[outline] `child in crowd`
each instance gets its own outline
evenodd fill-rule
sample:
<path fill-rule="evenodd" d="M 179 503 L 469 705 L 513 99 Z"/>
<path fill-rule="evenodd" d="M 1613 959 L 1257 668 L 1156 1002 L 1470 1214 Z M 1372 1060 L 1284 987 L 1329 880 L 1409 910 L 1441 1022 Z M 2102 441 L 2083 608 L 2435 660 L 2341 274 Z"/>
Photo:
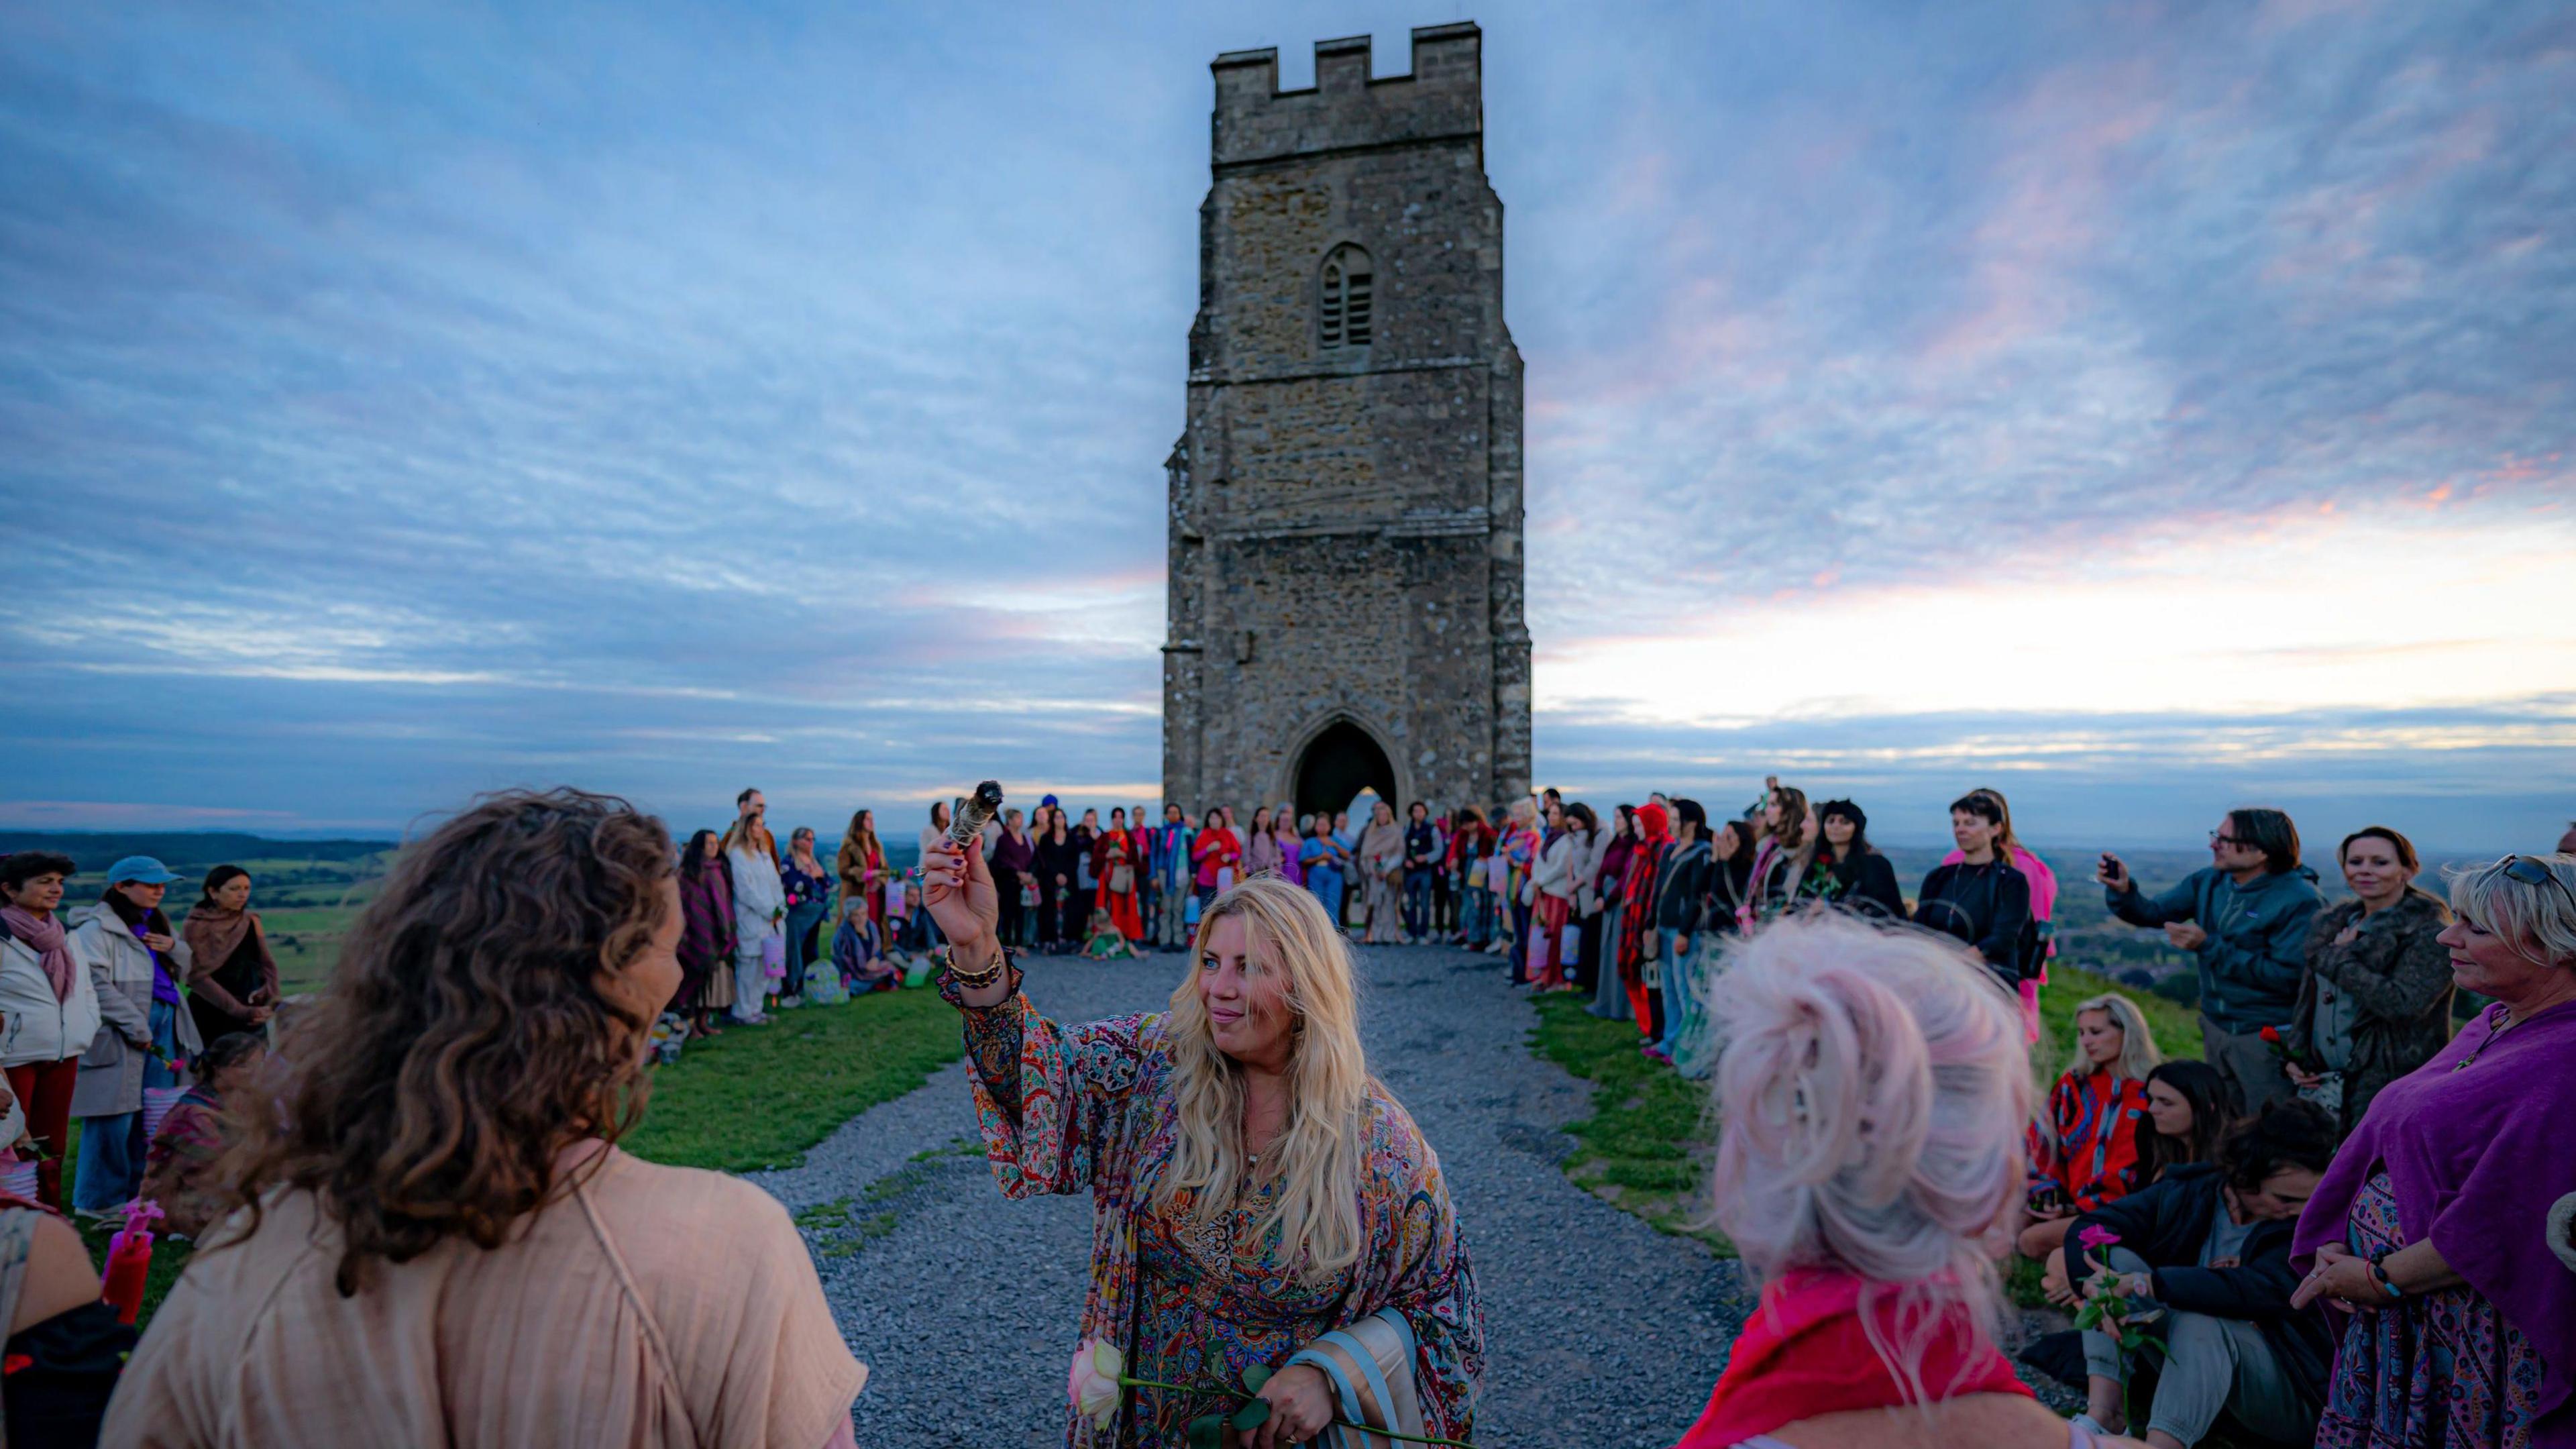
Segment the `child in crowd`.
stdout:
<path fill-rule="evenodd" d="M 2149 1121 L 2148 1077 L 2161 1058 L 2139 1008 L 2124 995 L 2109 993 L 2081 1002 L 2075 1013 L 2075 1045 L 2069 1064 L 2052 1089 L 2045 1117 L 2029 1131 L 2030 1221 L 2018 1237 L 2021 1253 L 2042 1261 L 2061 1245 L 2076 1215 L 2096 1208 L 2144 1185 L 2143 1147 L 2154 1131 Z"/>
<path fill-rule="evenodd" d="M 1088 938 L 1082 952 L 1087 959 L 1100 960 L 1133 959 L 1139 955 L 1133 944 L 1123 934 L 1109 911 L 1095 908 L 1090 917 Z"/>

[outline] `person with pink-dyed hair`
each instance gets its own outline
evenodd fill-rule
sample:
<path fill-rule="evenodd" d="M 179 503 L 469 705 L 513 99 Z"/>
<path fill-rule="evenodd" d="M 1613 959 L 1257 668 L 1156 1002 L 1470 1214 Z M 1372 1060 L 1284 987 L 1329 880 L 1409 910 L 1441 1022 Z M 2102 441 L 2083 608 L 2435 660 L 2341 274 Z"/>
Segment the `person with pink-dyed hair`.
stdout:
<path fill-rule="evenodd" d="M 2001 1297 L 1994 1264 L 2020 1224 L 2023 1133 L 2034 1093 L 2015 1002 L 1976 955 L 1941 937 L 1828 912 L 1788 916 L 1728 950 L 1707 1003 L 1719 1049 L 1712 1096 L 1721 1125 L 1710 1181 L 1714 1217 L 1763 1288 L 1703 1414 L 1676 1449 L 1756 1449 L 1891 1442 L 1945 1449 L 2084 1449 L 2131 1443 L 2068 1424 L 2038 1402 L 1996 1345 Z"/>

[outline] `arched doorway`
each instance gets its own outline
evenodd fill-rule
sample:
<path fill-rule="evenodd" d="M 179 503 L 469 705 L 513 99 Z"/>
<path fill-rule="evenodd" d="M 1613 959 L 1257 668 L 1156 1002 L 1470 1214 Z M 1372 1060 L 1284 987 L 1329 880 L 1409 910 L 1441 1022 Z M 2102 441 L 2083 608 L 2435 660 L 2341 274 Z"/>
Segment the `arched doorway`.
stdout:
<path fill-rule="evenodd" d="M 1403 807 L 1397 796 L 1394 769 L 1384 752 L 1368 732 L 1345 718 L 1331 723 L 1306 746 L 1295 769 L 1294 803 L 1300 816 L 1318 811 L 1342 811 L 1364 788 L 1370 788 L 1400 812 Z"/>

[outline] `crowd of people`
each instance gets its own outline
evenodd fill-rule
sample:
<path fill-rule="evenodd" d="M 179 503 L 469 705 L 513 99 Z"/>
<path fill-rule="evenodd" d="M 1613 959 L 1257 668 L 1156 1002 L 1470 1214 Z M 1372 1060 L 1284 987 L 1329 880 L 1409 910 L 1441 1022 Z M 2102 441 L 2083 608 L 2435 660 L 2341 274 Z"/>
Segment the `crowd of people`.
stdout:
<path fill-rule="evenodd" d="M 2286 813 L 2236 808 L 2209 834 L 2210 865 L 2151 893 L 2112 852 L 2092 863 L 2109 914 L 2192 955 L 2200 992 L 2198 1059 L 2179 1057 L 2119 991 L 2077 1003 L 2070 1042 L 2037 1041 L 2060 879 L 2018 836 L 2001 793 L 1974 789 L 1950 807 L 1953 850 L 1907 896 L 1857 804 L 1774 782 L 1726 819 L 1678 795 L 1600 811 L 1549 791 L 1487 810 L 1251 811 L 1071 812 L 1053 797 L 995 821 L 972 856 L 993 895 L 990 938 L 1033 956 L 1200 949 L 1218 924 L 1296 936 L 1308 992 L 1340 979 L 1328 939 L 1480 949 L 1530 991 L 1587 993 L 1594 1014 L 1635 1023 L 1639 1050 L 1710 1081 L 1719 1129 L 1711 1210 L 1763 1283 L 1764 1300 L 1685 1449 L 1830 1443 L 1904 1405 L 1919 1443 L 2192 1445 L 2206 1438 L 2316 1446 L 2568 1444 L 2576 1429 L 2576 844 L 2454 871 L 2438 896 L 2404 833 L 2367 825 L 2336 847 L 2347 898 L 2328 903 Z M 511 1442 L 849 1442 L 849 1404 L 867 1374 L 841 1344 L 794 1229 L 771 1198 L 724 1177 L 638 1163 L 613 1145 L 639 1111 L 656 1046 L 857 991 L 958 985 L 920 871 L 894 866 L 864 809 L 826 860 L 809 828 L 778 844 L 751 789 L 728 826 L 680 844 L 621 801 L 564 790 L 481 801 L 409 848 L 349 939 L 330 991 L 287 1002 L 242 868 L 218 867 L 174 926 L 159 861 L 125 858 L 78 904 L 70 859 L 35 851 L 0 859 L 0 1314 L 9 1320 L 8 1426 L 105 1424 L 114 1443 L 445 1441 L 460 1412 Z M 104 1216 L 152 1199 L 174 1232 L 216 1238 L 141 1343 L 101 1305 L 86 1251 L 55 1214 Z M 2042 1413 L 1999 1344 L 2000 1266 L 2017 1254 L 2078 1327 L 2021 1355 L 2086 1396 L 2072 1429 Z M 1250 1028 L 1225 1003 L 1275 989 L 1239 930 L 1205 1007 L 1216 1061 Z M 424 1364 L 400 1345 L 541 1322 L 556 1351 L 540 1393 L 505 1331 L 484 1351 Z M 1428 1423 L 1460 1428 L 1481 1352 L 1471 1324 L 1429 1389 Z M 1285 1080 L 1303 1081 L 1298 1034 L 1282 1016 L 1261 1041 Z M 1425 1297 L 1386 1318 L 1393 1342 L 1455 1316 Z M 946 806 L 930 807 L 920 857 L 945 860 Z M 1220 1165 L 1237 1149 L 1215 1118 L 1190 1129 Z M 2065 1066 L 2035 1082 L 2033 1049 Z M 60 1171 L 78 1118 L 78 1172 Z"/>

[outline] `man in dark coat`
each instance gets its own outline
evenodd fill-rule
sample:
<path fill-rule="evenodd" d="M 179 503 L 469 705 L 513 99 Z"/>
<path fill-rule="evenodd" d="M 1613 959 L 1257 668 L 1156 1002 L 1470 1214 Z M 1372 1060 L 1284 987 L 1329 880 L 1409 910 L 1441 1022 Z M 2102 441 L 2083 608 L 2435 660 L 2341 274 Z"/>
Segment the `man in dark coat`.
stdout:
<path fill-rule="evenodd" d="M 2289 1265 L 2297 1214 L 2331 1162 L 2337 1138 L 2334 1120 L 2312 1103 L 2295 1099 L 2271 1104 L 2221 1137 L 2215 1163 L 2174 1165 L 2151 1186 L 2078 1216 L 2068 1236 L 2067 1277 L 2076 1297 L 2121 1295 L 2133 1306 L 2129 1317 L 2157 1340 L 2127 1356 L 2111 1332 L 2087 1331 L 2084 1340 L 2090 1419 L 2108 1432 L 2136 1432 L 2123 1423 L 2123 1385 L 2137 1358 L 2152 1354 L 2163 1362 L 2143 1436 L 2152 1444 L 2191 1446 L 2206 1437 L 2223 1411 L 2252 1436 L 2287 1444 L 2312 1443 L 2334 1352 L 2333 1332 L 2319 1308 L 2291 1309 L 2299 1278 Z"/>

